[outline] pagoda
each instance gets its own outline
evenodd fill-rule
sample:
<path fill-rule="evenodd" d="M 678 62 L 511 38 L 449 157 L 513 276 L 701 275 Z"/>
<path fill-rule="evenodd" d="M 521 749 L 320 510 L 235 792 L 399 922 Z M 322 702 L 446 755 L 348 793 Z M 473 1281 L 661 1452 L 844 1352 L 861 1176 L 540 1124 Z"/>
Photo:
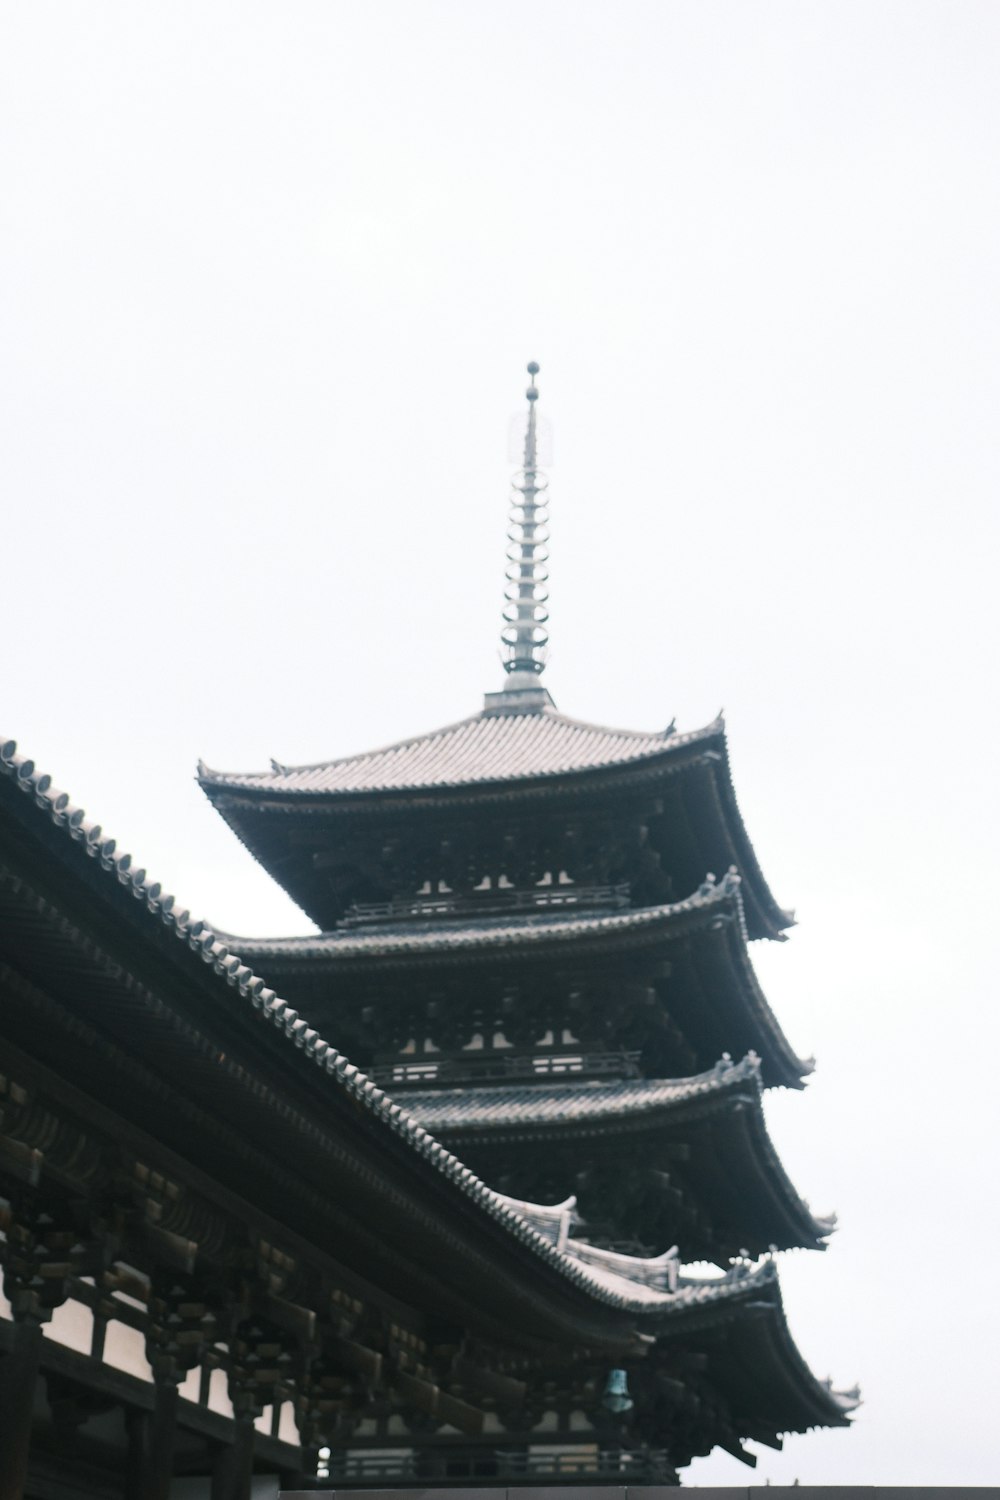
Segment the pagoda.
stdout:
<path fill-rule="evenodd" d="M 424 1127 L 555 1243 L 603 1276 L 620 1277 L 669 1299 L 694 1286 L 705 1299 L 720 1298 L 720 1282 L 685 1276 L 683 1264 L 714 1262 L 728 1285 L 774 1272 L 775 1250 L 825 1247 L 835 1219 L 815 1215 L 791 1183 L 767 1134 L 761 1096 L 769 1087 L 800 1088 L 813 1065 L 792 1049 L 756 980 L 748 949 L 754 940 L 781 940 L 795 919 L 772 896 L 739 814 L 721 717 L 695 731 L 634 732 L 582 722 L 559 713 L 543 681 L 548 641 L 548 495 L 541 457 L 536 364 L 530 364 L 521 467 L 512 485 L 503 634 L 505 682 L 471 718 L 378 750 L 305 766 L 279 764 L 262 773 L 224 773 L 198 765 L 202 790 L 247 848 L 321 931 L 312 936 L 265 939 L 226 936 L 225 941 Z M 781 1433 L 844 1423 L 851 1402 L 810 1376 L 780 1319 L 780 1335 L 706 1300 L 701 1338 L 658 1319 L 654 1356 L 631 1375 L 622 1369 L 619 1419 L 622 1448 L 654 1444 L 677 1466 L 718 1443 L 750 1461 L 741 1441 L 748 1436 L 779 1446 Z M 567 1379 L 538 1376 L 533 1412 L 515 1423 L 521 1443 L 583 1452 L 596 1440 Z M 376 1423 L 365 1437 L 379 1451 L 393 1443 L 388 1426 Z M 703 1421 L 708 1410 L 724 1411 L 727 1437 Z M 782 1365 L 781 1381 L 764 1375 L 768 1359 Z"/>

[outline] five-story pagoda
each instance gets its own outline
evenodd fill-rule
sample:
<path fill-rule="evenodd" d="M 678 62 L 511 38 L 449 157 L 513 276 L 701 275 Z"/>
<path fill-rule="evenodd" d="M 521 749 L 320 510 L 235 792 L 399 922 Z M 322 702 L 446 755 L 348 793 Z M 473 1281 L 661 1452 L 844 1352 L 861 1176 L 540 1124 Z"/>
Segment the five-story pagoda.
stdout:
<path fill-rule="evenodd" d="M 834 1220 L 815 1217 L 790 1182 L 767 1135 L 760 1096 L 768 1086 L 799 1087 L 812 1065 L 793 1052 L 756 981 L 747 942 L 780 938 L 792 921 L 767 886 L 737 808 L 721 718 L 689 733 L 616 731 L 560 715 L 542 681 L 547 649 L 547 491 L 540 460 L 535 364 L 530 365 L 522 469 L 515 478 L 510 517 L 504 640 L 506 683 L 469 719 L 387 748 L 315 765 L 236 775 L 198 767 L 202 789 L 247 847 L 321 930 L 311 937 L 227 941 L 402 1104 L 408 1113 L 584 1264 L 667 1294 L 699 1284 L 681 1273 L 681 1262 L 715 1262 L 728 1285 L 751 1275 L 776 1290 L 772 1251 L 793 1247 L 824 1248 Z M 780 1320 L 764 1330 L 765 1293 L 724 1310 L 719 1278 L 707 1282 L 701 1334 L 657 1332 L 655 1355 L 629 1388 L 605 1397 L 624 1448 L 657 1442 L 680 1464 L 715 1441 L 747 1454 L 694 1419 L 693 1411 L 726 1402 L 728 1431 L 780 1445 L 779 1433 L 843 1422 L 852 1402 L 809 1375 Z M 594 1432 L 576 1419 L 569 1376 L 563 1390 L 551 1381 L 518 1432 L 522 1443 L 584 1448 Z M 392 1443 L 385 1425 L 367 1439 Z"/>

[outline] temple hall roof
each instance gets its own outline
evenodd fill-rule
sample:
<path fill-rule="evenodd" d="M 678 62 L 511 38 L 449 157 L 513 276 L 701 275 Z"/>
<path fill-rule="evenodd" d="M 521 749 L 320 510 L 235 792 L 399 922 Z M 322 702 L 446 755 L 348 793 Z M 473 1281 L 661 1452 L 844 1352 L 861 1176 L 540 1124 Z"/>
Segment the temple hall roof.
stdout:
<path fill-rule="evenodd" d="M 273 763 L 272 771 L 259 773 L 227 773 L 199 765 L 199 779 L 203 786 L 305 796 L 415 790 L 561 775 L 639 762 L 717 737 L 724 730 L 721 718 L 699 730 L 677 735 L 672 729 L 650 733 L 614 729 L 576 721 L 547 706 L 531 712 L 482 711 L 447 727 L 369 752 L 298 767 Z"/>

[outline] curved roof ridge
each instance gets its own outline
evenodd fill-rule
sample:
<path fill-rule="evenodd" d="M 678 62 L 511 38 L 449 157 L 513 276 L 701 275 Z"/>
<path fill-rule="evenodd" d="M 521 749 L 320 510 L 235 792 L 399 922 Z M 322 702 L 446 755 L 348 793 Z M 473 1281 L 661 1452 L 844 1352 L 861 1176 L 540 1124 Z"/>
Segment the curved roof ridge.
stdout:
<path fill-rule="evenodd" d="M 351 761 L 390 754 L 462 729 L 485 716 L 483 710 L 434 729 L 383 744 L 370 749 L 300 764 L 288 764 L 272 759 L 272 771 L 286 774 L 327 768 Z M 241 773 L 257 775 L 261 773 Z"/>
<path fill-rule="evenodd" d="M 134 868 L 130 853 L 119 853 L 115 839 L 105 836 L 102 827 L 88 819 L 84 809 L 71 803 L 69 795 L 54 788 L 50 775 L 37 773 L 34 761 L 19 754 L 15 740 L 0 738 L 0 772 L 35 803 L 81 850 L 145 906 L 152 920 L 160 920 L 172 933 L 250 1003 L 260 1019 L 270 1022 L 338 1087 L 355 1099 L 380 1125 L 396 1135 L 490 1217 L 585 1294 L 624 1312 L 679 1312 L 688 1303 L 727 1297 L 747 1284 L 727 1274 L 711 1283 L 715 1295 L 708 1299 L 661 1292 L 595 1271 L 549 1242 L 419 1124 L 311 1026 L 226 946 L 206 922 L 191 919 L 189 910 L 178 910 L 175 898 L 148 877 L 144 867 Z"/>
<path fill-rule="evenodd" d="M 743 921 L 739 874 L 728 870 L 719 881 L 705 879 L 695 892 L 679 901 L 618 911 L 581 911 L 572 915 L 537 913 L 484 917 L 476 923 L 467 918 L 449 922 L 439 920 L 423 930 L 412 923 L 386 924 L 366 932 L 347 928 L 286 937 L 255 938 L 217 931 L 229 944 L 238 945 L 251 956 L 312 956 L 318 954 L 408 951 L 500 945 L 517 939 L 532 942 L 601 931 L 638 929 L 719 904 L 734 902 Z"/>
<path fill-rule="evenodd" d="M 760 1058 L 752 1051 L 737 1063 L 726 1057 L 702 1073 L 674 1079 L 643 1078 L 639 1079 L 526 1082 L 457 1086 L 407 1091 L 406 1102 L 414 1117 L 434 1129 L 469 1130 L 507 1120 L 520 1126 L 566 1120 L 560 1106 L 571 1101 L 573 1118 L 592 1120 L 650 1113 L 658 1107 L 711 1095 L 752 1079 L 759 1093 L 762 1087 Z M 443 1119 L 448 1105 L 453 1113 L 449 1122 Z"/>
<path fill-rule="evenodd" d="M 699 729 L 678 733 L 671 725 L 660 731 L 639 731 L 589 723 L 546 706 L 521 712 L 483 710 L 447 725 L 372 749 L 294 766 L 272 760 L 271 771 L 224 772 L 198 762 L 198 780 L 203 787 L 307 793 L 397 790 L 549 776 L 639 760 L 725 732 L 721 715 Z M 452 753 L 443 768 L 438 754 L 436 769 L 425 764 L 422 752 L 432 746 L 439 751 L 446 745 Z"/>
<path fill-rule="evenodd" d="M 563 713 L 556 709 L 543 709 L 548 717 L 557 719 L 569 727 L 620 737 L 646 741 L 653 740 L 665 743 L 679 737 L 673 721 L 664 730 L 632 730 L 610 725 L 596 723 Z M 503 716 L 508 717 L 516 716 L 506 709 Z M 718 717 L 712 724 L 704 727 L 709 729 L 719 722 Z M 499 716 L 486 710 L 484 716 Z"/>
<path fill-rule="evenodd" d="M 630 1311 L 669 1314 L 691 1307 L 741 1298 L 777 1282 L 777 1269 L 769 1258 L 748 1269 L 738 1263 L 720 1276 L 701 1278 L 678 1276 L 674 1290 L 657 1284 L 666 1265 L 657 1257 L 647 1266 L 647 1258 L 621 1256 L 622 1261 L 635 1261 L 635 1275 L 630 1275 L 612 1263 L 602 1264 L 596 1256 L 585 1261 L 567 1249 L 560 1253 L 586 1274 L 589 1281 L 609 1295 L 622 1298 Z"/>
<path fill-rule="evenodd" d="M 482 717 L 484 712 L 480 711 L 436 729 L 411 736 L 403 740 L 390 742 L 365 751 L 352 752 L 345 755 L 297 764 L 287 764 L 271 757 L 271 772 L 248 771 L 244 772 L 226 772 L 209 767 L 202 759 L 198 760 L 198 780 L 221 778 L 224 782 L 236 778 L 250 778 L 254 780 L 276 774 L 289 774 L 324 769 L 358 759 L 388 754 L 393 751 L 403 749 L 460 729 Z"/>
<path fill-rule="evenodd" d="M 659 1112 L 702 1101 L 724 1103 L 722 1096 L 732 1090 L 737 1100 L 746 1098 L 746 1084 L 753 1088 L 755 1135 L 764 1168 L 771 1173 L 772 1190 L 811 1226 L 817 1249 L 826 1248 L 821 1242 L 837 1231 L 837 1213 L 817 1215 L 790 1178 L 766 1127 L 760 1057 L 752 1050 L 735 1063 L 726 1053 L 710 1070 L 683 1078 L 517 1082 L 419 1089 L 406 1094 L 407 1104 L 416 1119 L 462 1149 L 469 1138 L 503 1137 L 503 1131 L 557 1131 L 559 1127 L 627 1122 L 638 1127 Z"/>

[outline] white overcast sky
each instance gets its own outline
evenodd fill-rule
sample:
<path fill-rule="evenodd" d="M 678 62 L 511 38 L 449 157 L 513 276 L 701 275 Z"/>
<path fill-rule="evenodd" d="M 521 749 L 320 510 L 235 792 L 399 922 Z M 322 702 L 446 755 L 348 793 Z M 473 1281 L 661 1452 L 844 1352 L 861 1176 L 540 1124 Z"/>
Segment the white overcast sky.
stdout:
<path fill-rule="evenodd" d="M 454 721 L 495 688 L 508 470 L 505 434 L 533 357 L 554 435 L 551 690 L 563 712 L 633 728 L 701 726 L 724 705 L 742 811 L 774 891 L 801 919 L 789 943 L 755 950 L 763 982 L 795 1046 L 819 1060 L 807 1093 L 769 1098 L 769 1124 L 794 1180 L 816 1209 L 842 1215 L 830 1252 L 783 1257 L 793 1333 L 816 1372 L 865 1389 L 854 1431 L 792 1439 L 781 1456 L 761 1448 L 757 1480 L 868 1484 L 996 1482 L 997 1297 L 996 678 L 1000 5 L 966 0 L 837 3 L 346 0 L 46 3 L 0 5 L 0 469 L 3 484 L 1 726 L 186 905 L 235 932 L 305 931 L 307 925 L 222 825 L 192 781 L 197 757 L 228 770 L 339 756 Z M 694 1483 L 746 1484 L 750 1472 L 721 1454 L 688 1472 Z"/>

